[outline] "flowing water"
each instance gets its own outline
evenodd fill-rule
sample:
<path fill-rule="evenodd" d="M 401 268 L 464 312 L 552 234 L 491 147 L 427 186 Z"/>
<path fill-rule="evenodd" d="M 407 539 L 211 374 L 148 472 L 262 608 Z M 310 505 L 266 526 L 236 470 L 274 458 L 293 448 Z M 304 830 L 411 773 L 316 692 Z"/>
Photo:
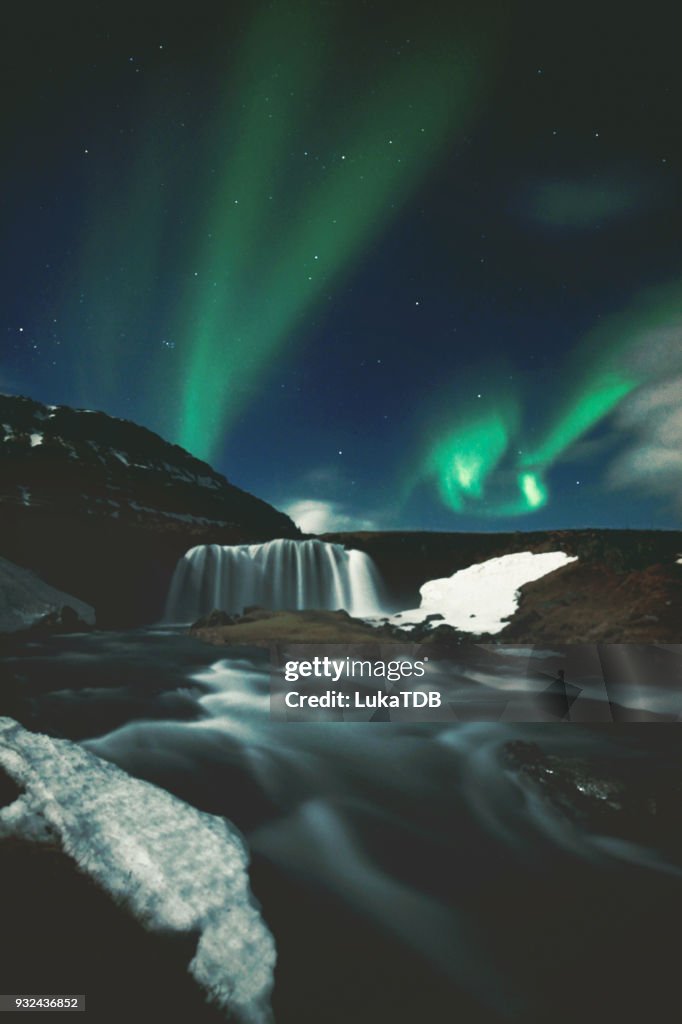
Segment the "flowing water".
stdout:
<path fill-rule="evenodd" d="M 252 885 L 278 946 L 274 1007 L 279 1024 L 378 1024 L 573 1021 L 591 1018 L 595 998 L 610 1000 L 602 1019 L 656 1019 L 652 1006 L 675 984 L 682 887 L 678 860 L 653 844 L 592 834 L 542 802 L 529 780 L 511 768 L 503 752 L 509 740 L 535 741 L 548 753 L 583 757 L 602 765 L 627 765 L 666 780 L 682 768 L 676 724 L 586 726 L 485 723 L 282 723 L 270 718 L 268 663 L 264 652 L 237 648 L 227 656 L 171 629 L 67 636 L 18 646 L 5 657 L 4 712 L 31 728 L 83 741 L 90 750 L 204 810 L 225 815 L 244 832 L 252 853 Z M 473 652 L 462 661 L 460 676 L 491 681 L 490 654 Z M 510 685 L 507 661 L 498 683 Z"/>

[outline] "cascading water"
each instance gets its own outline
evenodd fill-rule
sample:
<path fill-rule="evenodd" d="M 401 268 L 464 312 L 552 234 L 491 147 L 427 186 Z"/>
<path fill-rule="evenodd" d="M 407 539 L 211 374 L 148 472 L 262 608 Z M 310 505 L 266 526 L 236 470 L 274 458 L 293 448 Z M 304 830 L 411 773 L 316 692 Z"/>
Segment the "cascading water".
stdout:
<path fill-rule="evenodd" d="M 172 580 L 165 612 L 166 622 L 189 622 L 215 609 L 240 614 L 246 606 L 259 606 L 270 609 L 345 610 L 354 616 L 371 616 L 382 612 L 382 582 L 372 559 L 365 553 L 315 539 L 301 541 L 278 539 L 263 544 L 231 546 L 203 545 L 192 548 L 179 561 Z"/>

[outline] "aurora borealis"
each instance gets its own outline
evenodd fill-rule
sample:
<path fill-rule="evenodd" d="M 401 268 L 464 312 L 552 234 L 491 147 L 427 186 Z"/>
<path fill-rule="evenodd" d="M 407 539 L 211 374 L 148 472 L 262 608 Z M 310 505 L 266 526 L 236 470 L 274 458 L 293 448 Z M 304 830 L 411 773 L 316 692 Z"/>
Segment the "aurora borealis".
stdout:
<path fill-rule="evenodd" d="M 673 397 L 682 372 L 676 183 L 679 170 L 675 4 L 657 1 L 643 20 L 606 2 L 565 16 L 531 3 L 511 17 L 501 4 L 276 1 L 172 12 L 150 4 L 124 14 L 110 5 L 74 5 L 68 17 L 44 3 L 41 16 L 7 15 L 5 195 L 13 198 L 6 215 L 0 389 L 133 418 L 208 460 L 235 482 L 282 508 L 307 509 L 319 527 L 482 529 L 585 525 L 678 525 L 682 487 L 682 427 Z"/>
<path fill-rule="evenodd" d="M 445 141 L 461 134 L 472 106 L 475 76 L 468 44 L 441 53 L 436 42 L 419 57 L 383 74 L 370 96 L 356 96 L 341 110 L 343 116 L 325 144 L 325 162 L 311 173 L 303 197 L 295 181 L 280 207 L 268 208 L 279 188 L 278 169 L 284 158 L 281 150 L 298 128 L 322 72 L 319 63 L 327 32 L 306 22 L 312 7 L 319 23 L 319 5 L 301 4 L 302 18 L 293 19 L 288 8 L 281 24 L 276 6 L 256 28 L 242 91 L 231 81 L 231 95 L 246 97 L 245 112 L 219 111 L 211 134 L 221 139 L 225 124 L 232 124 L 237 141 L 228 135 L 215 162 L 220 171 L 204 222 L 207 240 L 197 261 L 199 283 L 183 303 L 190 310 L 186 331 L 193 339 L 183 377 L 179 443 L 201 456 L 212 457 L 270 357 L 275 359 L 284 345 L 293 340 L 302 312 L 320 302 L 386 221 L 392 217 L 431 164 Z M 277 67 L 276 80 L 260 81 L 261 68 Z"/>
<path fill-rule="evenodd" d="M 511 460 L 516 472 L 517 498 L 487 501 L 479 511 L 482 516 L 518 516 L 543 507 L 550 499 L 543 475 L 579 440 L 611 414 L 629 396 L 661 376 L 656 359 L 657 352 L 665 370 L 682 370 L 682 336 L 678 333 L 682 322 L 682 284 L 648 294 L 633 307 L 610 319 L 589 334 L 572 354 L 573 380 L 569 376 L 572 367 L 566 366 L 561 399 L 548 414 L 544 430 L 536 426 L 532 443 L 525 442 L 519 422 L 521 403 L 510 400 L 515 390 L 510 382 L 505 386 L 506 400 L 496 399 L 488 410 L 469 411 L 460 427 L 449 433 L 441 425 L 436 429 L 431 456 L 424 462 L 425 473 L 436 476 L 443 501 L 458 513 L 465 509 L 467 500 L 481 501 L 484 497 L 486 480 L 494 473 L 514 441 L 517 446 Z M 526 406 L 533 405 L 533 395 L 526 395 Z M 673 444 L 677 436 L 673 430 Z"/>

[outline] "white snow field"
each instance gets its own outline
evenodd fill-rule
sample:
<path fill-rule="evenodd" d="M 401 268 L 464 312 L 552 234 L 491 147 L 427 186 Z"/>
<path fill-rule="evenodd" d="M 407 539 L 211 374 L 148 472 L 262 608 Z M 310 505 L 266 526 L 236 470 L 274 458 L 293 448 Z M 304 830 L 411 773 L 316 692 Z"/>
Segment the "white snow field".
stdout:
<path fill-rule="evenodd" d="M 560 551 L 536 554 L 523 552 L 497 557 L 456 572 L 450 577 L 428 581 L 420 588 L 421 600 L 420 608 L 394 614 L 388 621 L 402 627 L 423 622 L 428 615 L 439 614 L 444 617 L 434 621 L 432 625 L 446 624 L 465 632 L 494 634 L 501 631 L 507 623 L 506 619 L 516 611 L 518 604 L 518 591 L 521 586 L 544 576 L 578 559 Z"/>
<path fill-rule="evenodd" d="M 242 1024 L 269 1024 L 272 1020 L 269 1000 L 276 956 L 274 942 L 251 897 L 247 873 L 248 855 L 242 838 L 225 819 L 199 811 L 153 785 L 128 776 L 125 772 L 71 742 L 27 731 L 10 718 L 0 718 L 0 766 L 25 792 L 0 812 L 0 838 L 11 836 L 37 842 L 58 843 L 88 876 L 150 930 L 199 931 L 200 939 L 188 969 L 212 1000 L 227 1010 Z"/>

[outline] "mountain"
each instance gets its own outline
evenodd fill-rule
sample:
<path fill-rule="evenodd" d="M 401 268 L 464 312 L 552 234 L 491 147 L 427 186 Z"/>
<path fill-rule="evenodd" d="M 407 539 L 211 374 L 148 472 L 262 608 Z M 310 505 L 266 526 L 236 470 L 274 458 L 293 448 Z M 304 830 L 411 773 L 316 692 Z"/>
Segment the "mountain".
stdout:
<path fill-rule="evenodd" d="M 259 542 L 278 537 L 299 537 L 299 531 L 287 516 L 236 486 L 203 462 L 142 426 L 98 412 L 46 405 L 25 397 L 0 395 L 0 555 L 39 573 L 45 581 L 95 606 L 99 623 L 125 625 L 151 620 L 160 614 L 172 571 L 179 556 L 195 544 Z"/>

